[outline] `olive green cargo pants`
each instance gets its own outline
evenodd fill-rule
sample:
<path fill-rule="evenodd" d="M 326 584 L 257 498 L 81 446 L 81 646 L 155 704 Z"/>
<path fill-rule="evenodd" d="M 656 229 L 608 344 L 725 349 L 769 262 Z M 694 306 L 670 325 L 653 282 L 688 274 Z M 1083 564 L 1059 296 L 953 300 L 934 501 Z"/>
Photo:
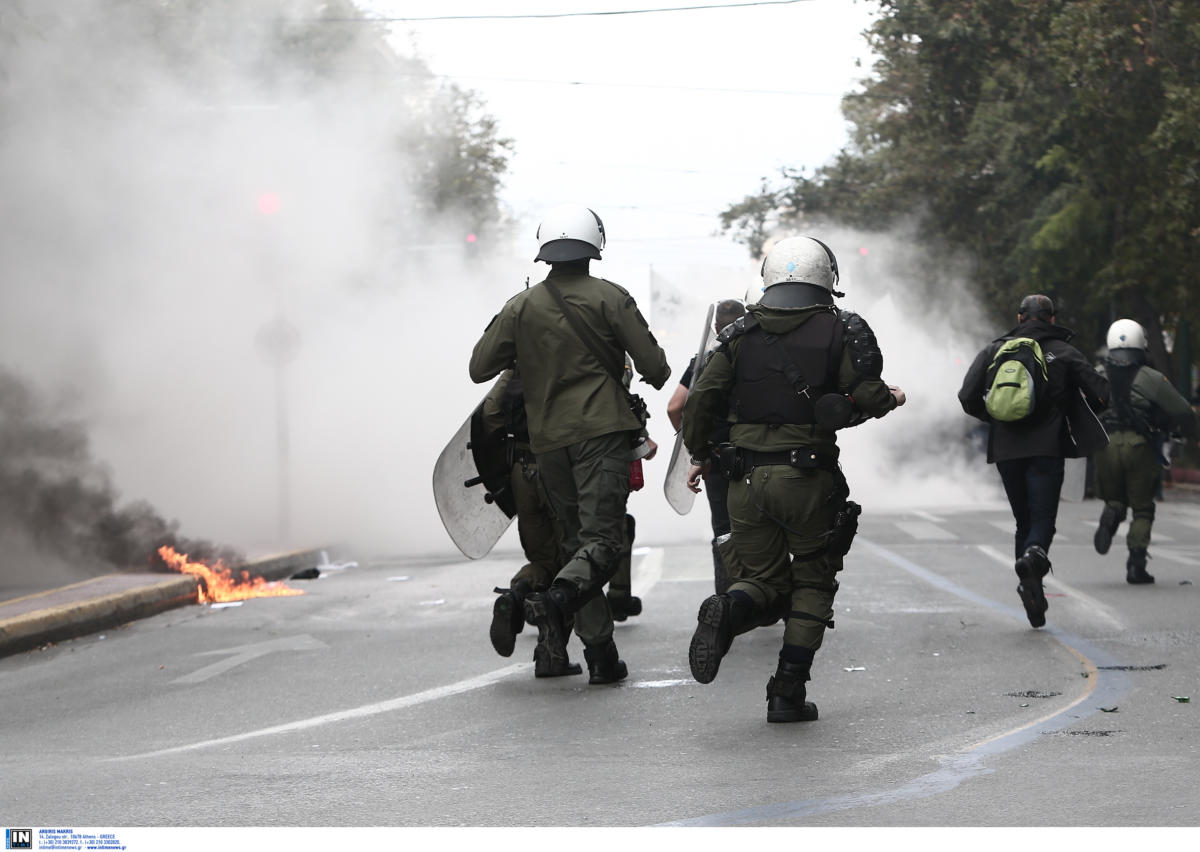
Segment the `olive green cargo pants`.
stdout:
<path fill-rule="evenodd" d="M 575 632 L 586 645 L 603 644 L 611 638 L 614 625 L 607 599 L 601 590 L 616 572 L 626 536 L 626 506 L 629 494 L 629 433 L 619 432 L 582 441 L 560 449 L 538 454 L 539 471 L 552 509 L 562 532 L 562 549 L 567 558 L 556 578 L 574 585 L 585 602 L 575 615 Z"/>
<path fill-rule="evenodd" d="M 783 644 L 816 650 L 821 646 L 826 626 L 833 619 L 833 602 L 838 586 L 836 575 L 842 568 L 842 557 L 823 552 L 836 508 L 834 493 L 841 475 L 822 470 L 801 470 L 785 465 L 757 466 L 749 476 L 731 482 L 727 501 L 733 533 L 720 552 L 731 572 L 730 593 L 740 590 L 752 598 L 761 613 L 787 612 Z"/>
<path fill-rule="evenodd" d="M 518 463 L 512 466 L 510 484 L 517 510 L 518 535 L 527 562 L 510 581 L 512 586 L 523 580 L 535 591 L 545 591 L 563 565 L 563 558 L 560 547 L 561 536 L 538 472 L 538 465 L 532 462 Z"/>
<path fill-rule="evenodd" d="M 1155 495 L 1162 469 L 1154 446 L 1146 438 L 1129 431 L 1118 431 L 1110 435 L 1110 443 L 1094 455 L 1095 487 L 1097 497 L 1116 510 L 1120 519 L 1125 517 L 1127 506 L 1133 513 L 1125 541 L 1129 549 L 1148 549 L 1155 512 Z"/>

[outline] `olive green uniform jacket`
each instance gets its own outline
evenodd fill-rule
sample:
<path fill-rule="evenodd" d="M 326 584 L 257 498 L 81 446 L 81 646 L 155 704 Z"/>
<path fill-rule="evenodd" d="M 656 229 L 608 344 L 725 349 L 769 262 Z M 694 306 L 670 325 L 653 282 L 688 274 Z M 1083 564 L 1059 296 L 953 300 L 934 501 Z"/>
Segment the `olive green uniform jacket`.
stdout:
<path fill-rule="evenodd" d="M 593 356 L 542 282 L 514 296 L 493 319 L 474 348 L 469 365 L 471 379 L 479 384 L 520 362 L 531 445 L 535 455 L 568 446 L 583 440 L 620 431 L 638 431 L 643 427 L 628 406 L 623 388 Z M 632 296 L 620 286 L 577 270 L 552 269 L 546 279 L 553 282 L 578 316 L 611 352 L 610 363 L 619 364 L 628 352 L 638 373 L 656 389 L 663 387 L 671 373 L 666 356 L 649 329 Z"/>

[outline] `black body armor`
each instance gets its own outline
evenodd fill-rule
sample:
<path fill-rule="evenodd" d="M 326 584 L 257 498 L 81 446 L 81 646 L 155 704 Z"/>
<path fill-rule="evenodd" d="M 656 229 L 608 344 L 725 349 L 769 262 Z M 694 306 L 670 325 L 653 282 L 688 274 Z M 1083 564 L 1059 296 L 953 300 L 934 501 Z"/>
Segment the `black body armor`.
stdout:
<path fill-rule="evenodd" d="M 845 329 L 841 318 L 833 309 L 815 313 L 800 326 L 782 335 L 767 333 L 751 318 L 731 328 L 729 338 L 743 336 L 734 368 L 736 377 L 732 406 L 738 422 L 753 423 L 806 425 L 815 423 L 814 405 L 824 393 L 835 392 Z"/>

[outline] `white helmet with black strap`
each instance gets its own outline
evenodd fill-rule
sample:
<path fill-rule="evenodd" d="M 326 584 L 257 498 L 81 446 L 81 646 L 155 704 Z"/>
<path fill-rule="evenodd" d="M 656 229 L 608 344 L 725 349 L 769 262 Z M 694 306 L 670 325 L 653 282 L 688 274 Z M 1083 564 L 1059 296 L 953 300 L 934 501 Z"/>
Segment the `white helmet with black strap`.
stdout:
<path fill-rule="evenodd" d="M 1107 345 L 1109 350 L 1124 349 L 1135 349 L 1145 351 L 1147 344 L 1145 330 L 1139 323 L 1130 319 L 1120 319 L 1111 324 L 1107 334 Z"/>
<path fill-rule="evenodd" d="M 604 226 L 599 216 L 589 208 L 577 205 L 559 205 L 548 211 L 537 230 L 536 236 L 540 249 L 534 260 L 552 263 L 589 259 L 600 259 L 605 243 L 605 233 Z"/>
<path fill-rule="evenodd" d="M 803 307 L 808 305 L 831 302 L 831 297 L 845 295 L 835 289 L 840 279 L 836 256 L 825 243 L 812 237 L 800 236 L 782 239 L 773 246 L 765 258 L 762 266 L 763 292 L 757 301 L 762 305 L 782 307 Z M 781 285 L 808 285 L 803 287 L 781 287 Z M 819 292 L 814 292 L 809 288 L 816 288 Z M 781 288 L 773 293 L 773 288 Z"/>

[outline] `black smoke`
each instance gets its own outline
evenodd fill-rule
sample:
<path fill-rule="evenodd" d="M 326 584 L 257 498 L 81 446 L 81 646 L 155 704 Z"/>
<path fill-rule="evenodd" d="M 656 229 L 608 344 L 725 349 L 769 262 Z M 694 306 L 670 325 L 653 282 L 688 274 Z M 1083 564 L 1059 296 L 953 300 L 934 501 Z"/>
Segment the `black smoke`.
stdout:
<path fill-rule="evenodd" d="M 165 520 L 147 502 L 137 500 L 123 504 L 107 469 L 91 457 L 86 429 L 81 423 L 55 417 L 44 400 L 22 379 L 0 366 L 0 544 L 4 549 L 4 581 L 14 581 L 13 573 L 28 575 L 17 584 L 33 583 L 39 564 L 56 566 L 56 576 L 64 566 L 73 566 L 81 576 L 116 570 L 170 571 L 156 552 L 164 544 L 197 560 L 211 562 L 220 559 L 231 565 L 242 561 L 242 555 L 233 548 L 179 535 L 178 522 Z"/>

